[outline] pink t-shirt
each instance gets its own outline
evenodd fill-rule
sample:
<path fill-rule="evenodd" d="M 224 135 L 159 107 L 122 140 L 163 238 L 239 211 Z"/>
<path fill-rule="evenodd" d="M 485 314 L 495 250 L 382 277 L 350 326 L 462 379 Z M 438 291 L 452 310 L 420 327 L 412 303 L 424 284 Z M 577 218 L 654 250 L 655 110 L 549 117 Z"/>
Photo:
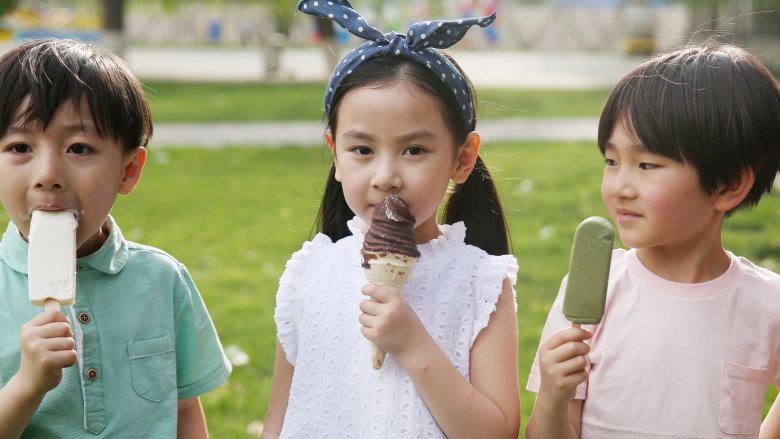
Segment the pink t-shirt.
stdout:
<path fill-rule="evenodd" d="M 576 399 L 584 399 L 581 438 L 754 438 L 758 436 L 766 390 L 769 384 L 780 387 L 780 276 L 732 254 L 729 270 L 716 279 L 701 284 L 681 284 L 661 278 L 644 267 L 634 251 L 618 249 L 613 252 L 605 316 L 598 326 L 585 326 L 594 332 L 589 357 L 591 368 L 588 380 L 577 388 Z M 566 278 L 549 314 L 542 336 L 543 341 L 560 329 L 571 325 L 561 313 Z M 537 353 L 527 385 L 528 390 L 538 393 L 540 377 Z"/>

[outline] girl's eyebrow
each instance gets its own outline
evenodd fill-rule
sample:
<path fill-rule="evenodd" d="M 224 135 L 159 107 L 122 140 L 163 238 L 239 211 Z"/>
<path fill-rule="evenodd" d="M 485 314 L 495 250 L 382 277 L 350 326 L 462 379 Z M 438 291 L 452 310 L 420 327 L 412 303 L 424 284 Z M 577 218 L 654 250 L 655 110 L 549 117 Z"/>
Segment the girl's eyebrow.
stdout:
<path fill-rule="evenodd" d="M 437 137 L 434 133 L 426 129 L 420 129 L 399 137 L 399 140 L 403 142 L 407 142 L 415 140 L 426 139 L 431 139 Z"/>
<path fill-rule="evenodd" d="M 416 130 L 398 137 L 398 141 L 402 143 L 423 139 L 431 139 L 437 137 L 434 133 L 424 128 L 422 129 Z M 354 129 L 351 129 L 344 132 L 343 137 L 369 141 L 375 140 L 373 136 L 365 132 Z"/>
<path fill-rule="evenodd" d="M 355 129 L 351 129 L 346 131 L 341 135 L 344 137 L 354 138 L 356 139 L 370 141 L 374 139 L 370 134 Z"/>

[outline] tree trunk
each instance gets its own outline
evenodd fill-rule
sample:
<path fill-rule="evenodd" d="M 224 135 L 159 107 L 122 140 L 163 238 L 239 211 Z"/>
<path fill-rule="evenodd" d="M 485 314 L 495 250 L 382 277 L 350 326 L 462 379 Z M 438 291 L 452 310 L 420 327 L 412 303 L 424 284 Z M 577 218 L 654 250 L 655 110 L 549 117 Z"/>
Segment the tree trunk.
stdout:
<path fill-rule="evenodd" d="M 125 52 L 125 42 L 123 30 L 124 26 L 124 18 L 125 0 L 101 0 L 103 7 L 104 31 L 104 45 L 107 49 L 124 58 Z"/>

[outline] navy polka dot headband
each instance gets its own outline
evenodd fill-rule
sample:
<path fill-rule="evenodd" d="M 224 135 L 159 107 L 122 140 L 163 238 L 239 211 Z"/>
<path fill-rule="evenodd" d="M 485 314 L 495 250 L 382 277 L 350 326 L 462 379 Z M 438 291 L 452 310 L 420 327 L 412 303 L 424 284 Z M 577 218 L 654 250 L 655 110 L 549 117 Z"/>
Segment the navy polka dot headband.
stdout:
<path fill-rule="evenodd" d="M 363 17 L 354 10 L 348 0 L 299 0 L 297 7 L 299 11 L 310 15 L 330 18 L 352 34 L 369 41 L 350 51 L 337 65 L 331 76 L 324 100 L 325 112 L 330 111 L 333 95 L 345 77 L 363 63 L 373 57 L 390 55 L 401 56 L 428 67 L 451 88 L 457 101 L 460 106 L 467 126 L 473 130 L 475 125 L 474 110 L 470 89 L 466 80 L 455 67 L 438 49 L 449 48 L 461 39 L 471 26 L 477 25 L 484 28 L 490 25 L 496 18 L 495 12 L 489 16 L 448 21 L 436 20 L 413 23 L 405 35 L 394 32 L 383 33 L 366 23 Z"/>

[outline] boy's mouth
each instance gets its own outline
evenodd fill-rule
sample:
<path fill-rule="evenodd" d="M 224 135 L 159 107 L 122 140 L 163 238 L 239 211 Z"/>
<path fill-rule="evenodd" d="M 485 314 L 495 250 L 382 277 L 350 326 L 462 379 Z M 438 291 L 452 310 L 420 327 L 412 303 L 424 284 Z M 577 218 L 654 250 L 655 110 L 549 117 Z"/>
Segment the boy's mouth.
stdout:
<path fill-rule="evenodd" d="M 71 212 L 75 217 L 78 222 L 80 216 L 80 212 L 76 209 L 71 209 L 55 204 L 41 204 L 30 209 L 28 213 L 31 217 L 33 211 L 37 210 L 54 212 L 65 211 Z"/>

